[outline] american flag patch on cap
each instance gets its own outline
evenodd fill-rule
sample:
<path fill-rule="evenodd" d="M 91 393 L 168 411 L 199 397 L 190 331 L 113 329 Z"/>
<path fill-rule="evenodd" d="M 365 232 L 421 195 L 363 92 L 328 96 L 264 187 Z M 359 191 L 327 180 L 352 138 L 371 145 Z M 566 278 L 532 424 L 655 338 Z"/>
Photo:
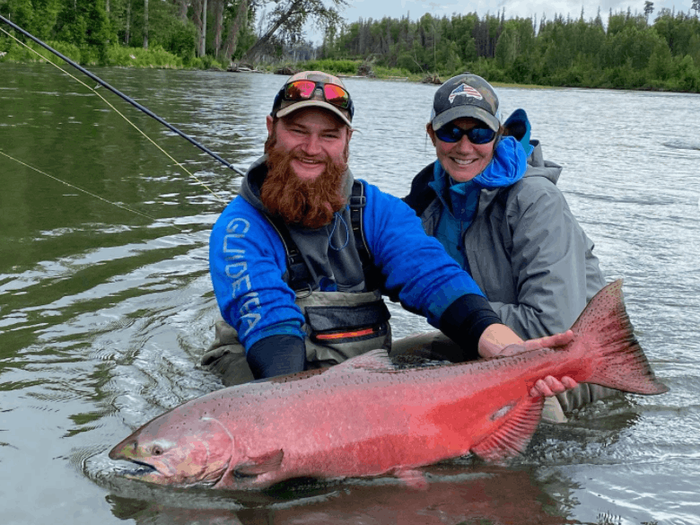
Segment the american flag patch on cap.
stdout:
<path fill-rule="evenodd" d="M 455 98 L 461 95 L 463 96 L 475 98 L 479 100 L 483 100 L 483 97 L 480 92 L 473 87 L 465 84 L 461 84 L 451 92 L 449 96 L 449 101 L 451 105 Z"/>

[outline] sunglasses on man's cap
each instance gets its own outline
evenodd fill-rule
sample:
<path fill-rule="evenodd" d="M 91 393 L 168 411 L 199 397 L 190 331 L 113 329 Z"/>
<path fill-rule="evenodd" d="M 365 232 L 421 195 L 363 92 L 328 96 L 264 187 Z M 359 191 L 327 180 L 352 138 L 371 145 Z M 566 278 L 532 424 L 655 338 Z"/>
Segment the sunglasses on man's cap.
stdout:
<path fill-rule="evenodd" d="M 350 126 L 354 113 L 354 105 L 349 93 L 340 83 L 332 82 L 335 77 L 321 73 L 312 72 L 318 78 L 299 78 L 291 80 L 284 85 L 275 98 L 273 106 L 272 116 L 284 116 L 294 110 L 297 104 L 301 107 L 327 104 L 327 108 L 335 112 Z M 322 76 L 321 80 L 317 76 Z M 304 76 L 306 73 L 299 74 Z"/>
<path fill-rule="evenodd" d="M 305 79 L 290 82 L 283 87 L 283 100 L 290 101 L 296 101 L 309 100 L 313 98 L 317 87 L 321 89 L 326 102 L 342 109 L 349 109 L 351 102 L 349 93 L 341 86 L 335 84 Z"/>

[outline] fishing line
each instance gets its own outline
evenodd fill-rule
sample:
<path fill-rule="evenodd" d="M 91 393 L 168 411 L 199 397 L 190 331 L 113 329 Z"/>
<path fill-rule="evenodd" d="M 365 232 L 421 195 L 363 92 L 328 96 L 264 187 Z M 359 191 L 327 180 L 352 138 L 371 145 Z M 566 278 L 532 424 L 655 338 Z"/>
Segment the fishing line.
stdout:
<path fill-rule="evenodd" d="M 245 174 L 207 148 L 161 118 L 148 109 L 121 92 L 59 52 L 7 19 L 0 15 L 0 20 L 54 54 L 118 96 L 171 130 L 240 175 Z M 0 27 L 2 32 L 64 73 L 94 93 L 143 136 L 179 167 L 216 197 L 220 201 L 225 204 L 229 203 L 221 198 L 210 188 L 170 155 L 109 102 L 93 88 L 89 86 L 57 65 L 47 58 L 22 42 L 13 35 Z"/>
<path fill-rule="evenodd" d="M 173 162 L 182 169 L 190 176 L 222 202 L 227 203 L 222 199 L 210 188 L 193 174 L 184 166 L 175 159 L 132 122 L 98 92 L 93 88 L 63 69 L 41 54 L 16 38 L 15 36 L 0 28 L 1 31 L 12 38 L 20 44 L 46 61 L 50 64 L 88 89 L 96 95 L 136 130 L 147 140 L 151 143 Z M 60 53 L 56 52 L 58 56 L 65 59 Z M 1 14 L 0 19 L 2 19 Z"/>
<path fill-rule="evenodd" d="M 133 209 L 121 204 L 111 201 L 89 191 L 55 177 L 35 167 L 25 163 L 15 158 L 0 150 L 0 154 L 24 166 L 45 176 L 72 188 L 107 203 L 122 209 L 146 218 L 156 223 L 159 219 Z M 184 231 L 184 230 L 170 223 L 170 226 L 180 231 Z"/>
<path fill-rule="evenodd" d="M 28 32 L 7 19 L 0 15 L 0 21 L 4 22 L 80 71 L 127 102 L 187 140 L 192 144 L 211 156 L 224 165 L 242 176 L 245 174 L 215 153 L 204 146 L 145 107 L 112 86 L 59 52 Z M 23 43 L 10 34 L 3 30 L 4 32 L 23 45 Z M 51 63 L 50 61 L 35 51 L 25 45 L 29 49 Z"/>

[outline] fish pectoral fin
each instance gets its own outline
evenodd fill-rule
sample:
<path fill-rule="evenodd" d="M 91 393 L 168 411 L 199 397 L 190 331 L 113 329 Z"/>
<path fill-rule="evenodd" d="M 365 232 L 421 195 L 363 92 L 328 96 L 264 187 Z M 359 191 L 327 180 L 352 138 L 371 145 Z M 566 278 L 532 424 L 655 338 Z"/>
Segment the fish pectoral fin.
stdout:
<path fill-rule="evenodd" d="M 233 470 L 234 476 L 239 477 L 255 476 L 279 469 L 284 455 L 283 449 L 279 449 L 256 457 L 249 458 L 245 461 L 237 465 Z"/>
<path fill-rule="evenodd" d="M 398 469 L 392 473 L 410 488 L 417 490 L 428 490 L 429 485 L 423 473 L 417 470 L 405 469 Z"/>
<path fill-rule="evenodd" d="M 527 446 L 540 421 L 544 404 L 544 396 L 535 397 L 528 396 L 521 399 L 502 415 L 503 408 L 494 414 L 501 423 L 493 432 L 471 447 L 472 452 L 485 460 L 498 462 L 515 456 L 523 452 Z"/>

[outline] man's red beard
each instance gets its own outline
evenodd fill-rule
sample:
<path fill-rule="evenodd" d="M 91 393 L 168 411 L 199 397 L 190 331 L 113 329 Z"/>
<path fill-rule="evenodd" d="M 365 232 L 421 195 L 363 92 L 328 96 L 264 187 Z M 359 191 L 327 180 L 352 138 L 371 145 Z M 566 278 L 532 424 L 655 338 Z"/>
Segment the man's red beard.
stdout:
<path fill-rule="evenodd" d="M 304 154 L 297 149 L 290 151 L 285 151 L 277 147 L 274 135 L 268 138 L 265 148 L 268 157 L 267 162 L 268 172 L 261 188 L 261 201 L 270 213 L 279 216 L 288 224 L 301 224 L 305 227 L 315 229 L 330 223 L 334 213 L 342 209 L 347 202 L 343 190 L 344 173 L 347 169 L 347 147 L 344 155 L 345 159 L 335 163 L 330 157 L 325 158 L 326 169 L 321 175 L 310 181 L 301 179 L 295 174 L 291 164 L 292 160 L 305 158 Z"/>

